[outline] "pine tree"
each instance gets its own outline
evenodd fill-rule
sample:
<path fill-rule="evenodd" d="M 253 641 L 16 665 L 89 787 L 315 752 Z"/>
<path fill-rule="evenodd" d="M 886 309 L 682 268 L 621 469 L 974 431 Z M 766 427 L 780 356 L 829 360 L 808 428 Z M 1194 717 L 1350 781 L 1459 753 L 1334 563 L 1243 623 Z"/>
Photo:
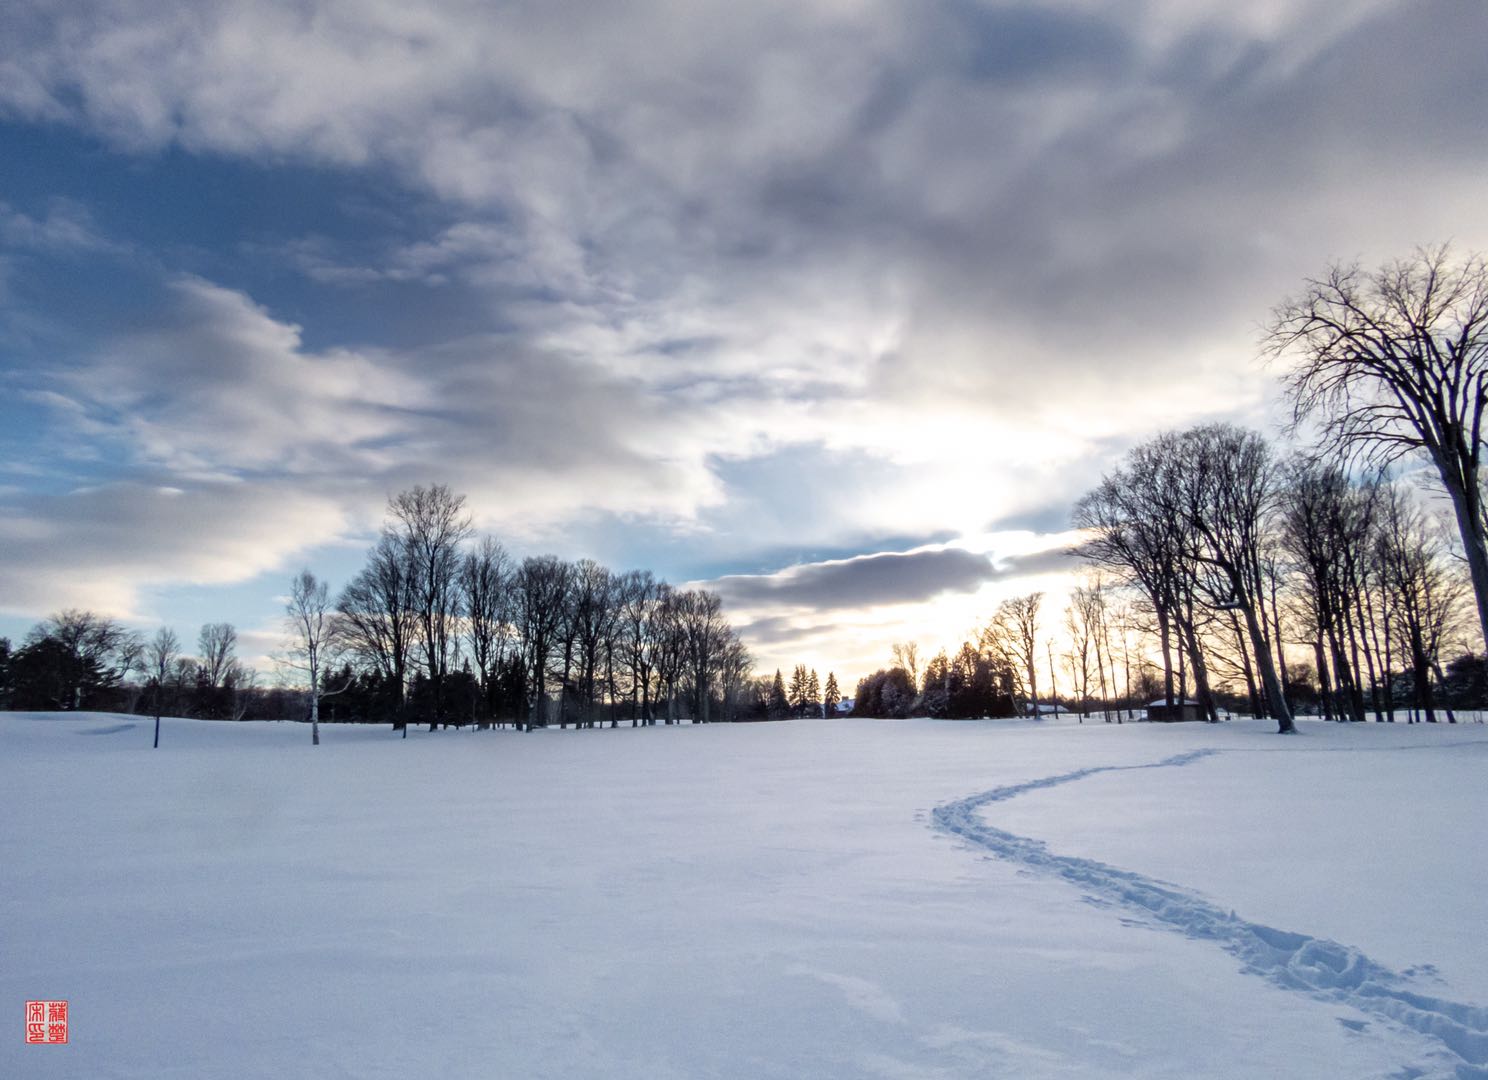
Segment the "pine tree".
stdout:
<path fill-rule="evenodd" d="M 768 713 L 771 719 L 784 719 L 789 713 L 789 704 L 784 683 L 780 669 L 777 669 L 771 689 L 768 704 Z"/>
<path fill-rule="evenodd" d="M 836 708 L 841 698 L 840 690 L 834 673 L 829 672 L 826 683 L 824 694 L 825 714 L 830 717 L 835 714 Z"/>
<path fill-rule="evenodd" d="M 797 717 L 804 716 L 806 711 L 807 679 L 805 664 L 798 664 L 794 670 L 790 685 L 788 701 L 792 715 Z"/>
<path fill-rule="evenodd" d="M 817 673 L 814 669 L 809 672 L 806 691 L 806 714 L 810 716 L 820 718 L 822 713 L 821 688 Z"/>

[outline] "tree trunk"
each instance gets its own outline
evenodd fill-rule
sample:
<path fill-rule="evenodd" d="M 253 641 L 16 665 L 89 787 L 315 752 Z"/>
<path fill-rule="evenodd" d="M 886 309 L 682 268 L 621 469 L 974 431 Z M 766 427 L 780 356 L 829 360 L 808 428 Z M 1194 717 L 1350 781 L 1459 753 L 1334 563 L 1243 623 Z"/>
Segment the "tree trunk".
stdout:
<path fill-rule="evenodd" d="M 1247 604 L 1242 606 L 1255 654 L 1256 663 L 1260 674 L 1268 705 L 1278 722 L 1278 733 L 1291 733 L 1295 731 L 1295 726 L 1283 694 L 1269 647 L 1253 606 Z"/>
<path fill-rule="evenodd" d="M 1168 612 L 1164 609 L 1160 609 L 1157 613 L 1159 622 L 1160 642 L 1164 668 L 1165 698 L 1165 703 L 1170 715 L 1174 704 L 1174 683 L 1172 661 L 1171 629 L 1169 623 Z"/>
<path fill-rule="evenodd" d="M 1411 635 L 1412 664 L 1415 678 L 1415 697 L 1427 723 L 1437 723 L 1434 699 L 1431 683 L 1431 674 L 1424 646 L 1419 631 L 1413 628 Z"/>
<path fill-rule="evenodd" d="M 1380 695 L 1379 677 L 1376 661 L 1378 650 L 1374 605 L 1367 587 L 1361 590 L 1360 600 L 1357 605 L 1360 638 L 1363 645 L 1371 683 L 1371 702 L 1375 715 L 1376 722 L 1384 722 L 1383 705 Z"/>
<path fill-rule="evenodd" d="M 1321 635 L 1313 643 L 1318 678 L 1319 700 L 1324 720 L 1332 721 L 1331 692 L 1329 676 Z"/>
<path fill-rule="evenodd" d="M 1261 705 L 1249 652 L 1238 618 L 1231 612 L 1231 621 L 1246 683 L 1252 716 L 1261 718 Z"/>
<path fill-rule="evenodd" d="M 1193 676 L 1195 689 L 1195 696 L 1208 722 L 1217 722 L 1217 712 L 1210 688 L 1207 669 L 1195 626 L 1191 623 L 1186 623 L 1180 628 Z"/>
<path fill-rule="evenodd" d="M 1342 693 L 1347 707 L 1347 716 L 1340 715 L 1339 719 L 1362 721 L 1364 717 L 1364 706 L 1362 694 L 1358 686 L 1358 682 L 1335 626 L 1330 626 L 1328 630 L 1329 646 L 1333 656 L 1333 665 L 1339 689 Z"/>
<path fill-rule="evenodd" d="M 1483 509 L 1478 491 L 1471 485 L 1465 484 L 1446 456 L 1446 450 L 1439 450 L 1433 453 L 1443 483 L 1451 499 L 1471 579 L 1479 620 L 1479 625 L 1484 641 L 1488 643 L 1488 537 L 1485 533 Z"/>
<path fill-rule="evenodd" d="M 1274 573 L 1270 577 L 1270 603 L 1271 623 L 1274 634 L 1274 646 L 1276 651 L 1283 696 L 1290 710 L 1293 698 L 1293 694 L 1285 658 L 1285 647 L 1282 635 L 1282 627 L 1278 594 L 1278 577 Z"/>
<path fill-rule="evenodd" d="M 1438 680 L 1442 684 L 1444 691 L 1446 688 L 1446 680 L 1438 659 L 1434 658 L 1431 661 L 1431 666 Z M 1454 710 L 1449 703 L 1445 709 L 1448 724 L 1455 724 L 1458 722 Z"/>
<path fill-rule="evenodd" d="M 1384 650 L 1383 654 L 1385 686 L 1385 701 L 1388 723 L 1395 723 L 1395 694 L 1393 680 L 1393 655 L 1392 634 L 1390 628 L 1390 613 L 1387 607 L 1382 618 L 1384 632 L 1383 636 L 1384 644 Z"/>

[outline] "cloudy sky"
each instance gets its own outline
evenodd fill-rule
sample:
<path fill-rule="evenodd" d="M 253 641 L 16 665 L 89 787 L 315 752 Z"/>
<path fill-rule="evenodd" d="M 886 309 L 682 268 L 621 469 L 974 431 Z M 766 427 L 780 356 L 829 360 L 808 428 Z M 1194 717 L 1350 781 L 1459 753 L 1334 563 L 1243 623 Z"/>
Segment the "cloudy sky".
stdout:
<path fill-rule="evenodd" d="M 1070 504 L 1127 445 L 1164 427 L 1217 418 L 1271 424 L 1276 395 L 1254 355 L 1268 309 L 1334 258 L 1376 261 L 1432 240 L 1488 248 L 1488 7 L 1479 0 L 914 0 L 530 2 L 12 0 L 0 9 L 0 632 L 15 636 L 48 611 L 82 605 L 194 637 L 199 622 L 227 618 L 266 644 L 289 573 L 306 564 L 339 586 L 358 566 L 388 494 L 416 483 L 447 482 L 516 554 L 585 555 L 719 588 L 766 669 L 804 661 L 848 680 L 885 661 L 892 640 L 953 645 L 1006 594 L 1060 584 Z"/>

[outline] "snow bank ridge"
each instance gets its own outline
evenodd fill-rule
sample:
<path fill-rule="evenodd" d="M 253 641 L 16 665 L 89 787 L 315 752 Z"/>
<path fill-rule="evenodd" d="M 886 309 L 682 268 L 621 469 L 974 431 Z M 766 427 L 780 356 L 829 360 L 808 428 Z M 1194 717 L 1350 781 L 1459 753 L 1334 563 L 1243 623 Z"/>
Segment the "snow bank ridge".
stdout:
<path fill-rule="evenodd" d="M 1184 766 L 1221 751 L 1203 748 L 1146 765 L 1093 767 L 991 790 L 934 808 L 933 825 L 1007 860 L 1072 882 L 1093 898 L 1140 910 L 1158 923 L 1196 939 L 1210 940 L 1241 960 L 1247 972 L 1262 976 L 1279 986 L 1393 1021 L 1426 1036 L 1438 1048 L 1429 1067 L 1415 1076 L 1461 1080 L 1488 1080 L 1488 1009 L 1416 993 L 1404 987 L 1406 977 L 1374 961 L 1356 949 L 1331 941 L 1249 922 L 1182 888 L 1092 860 L 1053 854 L 1044 842 L 992 828 L 980 817 L 982 808 L 1033 790 L 1067 784 L 1099 773 Z"/>

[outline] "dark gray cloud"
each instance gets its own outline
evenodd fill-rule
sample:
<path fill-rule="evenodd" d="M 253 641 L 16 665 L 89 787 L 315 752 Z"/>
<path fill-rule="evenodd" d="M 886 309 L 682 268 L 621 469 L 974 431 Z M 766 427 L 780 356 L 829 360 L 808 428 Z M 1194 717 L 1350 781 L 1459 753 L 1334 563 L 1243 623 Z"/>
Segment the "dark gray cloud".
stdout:
<path fill-rule="evenodd" d="M 957 548 L 917 552 L 872 554 L 847 560 L 810 564 L 770 576 L 734 575 L 720 578 L 711 584 L 728 602 L 751 608 L 766 605 L 794 606 L 833 609 L 920 602 L 947 592 L 972 592 L 997 576 L 990 558 Z"/>
<path fill-rule="evenodd" d="M 1046 550 L 1008 557 L 999 561 L 996 578 L 1002 580 L 1074 570 L 1081 564 L 1073 548 L 1052 548 Z"/>
<path fill-rule="evenodd" d="M 828 635 L 838 628 L 836 624 L 826 623 L 802 625 L 788 616 L 766 616 L 738 624 L 740 635 L 755 649 L 763 649 L 773 652 L 780 646 L 791 646 L 820 635 Z"/>

